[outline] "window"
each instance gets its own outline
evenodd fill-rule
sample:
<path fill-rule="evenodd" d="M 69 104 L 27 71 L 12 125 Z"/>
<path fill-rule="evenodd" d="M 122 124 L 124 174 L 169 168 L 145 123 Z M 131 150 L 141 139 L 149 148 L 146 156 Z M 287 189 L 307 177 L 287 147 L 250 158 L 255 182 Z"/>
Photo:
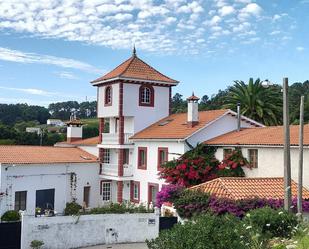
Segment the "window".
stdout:
<path fill-rule="evenodd" d="M 105 89 L 105 106 L 113 105 L 112 104 L 112 88 L 111 86 L 107 86 Z"/>
<path fill-rule="evenodd" d="M 147 169 L 147 148 L 145 147 L 139 147 L 138 150 L 138 169 Z"/>
<path fill-rule="evenodd" d="M 101 190 L 102 200 L 105 202 L 107 202 L 111 201 L 111 182 L 102 181 L 101 184 Z"/>
<path fill-rule="evenodd" d="M 103 149 L 103 163 L 109 164 L 110 162 L 110 149 Z"/>
<path fill-rule="evenodd" d="M 126 165 L 130 164 L 129 163 L 129 149 L 124 149 L 124 156 L 123 163 Z"/>
<path fill-rule="evenodd" d="M 228 148 L 229 149 L 223 149 L 223 158 L 225 158 L 230 154 L 232 153 L 232 149 Z"/>
<path fill-rule="evenodd" d="M 140 199 L 140 182 L 132 181 L 131 182 L 131 201 L 137 203 L 139 203 Z"/>
<path fill-rule="evenodd" d="M 26 210 L 27 191 L 19 191 L 15 192 L 15 209 L 16 211 L 23 210 L 23 211 Z"/>
<path fill-rule="evenodd" d="M 248 152 L 249 158 L 249 162 L 253 168 L 258 168 L 258 150 L 256 149 L 249 149 Z"/>
<path fill-rule="evenodd" d="M 154 106 L 154 90 L 152 86 L 148 85 L 146 86 L 142 85 L 139 90 L 139 102 L 140 106 Z"/>
<path fill-rule="evenodd" d="M 158 170 L 162 169 L 161 168 L 161 165 L 165 163 L 167 160 L 168 162 L 168 148 L 164 148 L 160 147 L 158 149 Z"/>

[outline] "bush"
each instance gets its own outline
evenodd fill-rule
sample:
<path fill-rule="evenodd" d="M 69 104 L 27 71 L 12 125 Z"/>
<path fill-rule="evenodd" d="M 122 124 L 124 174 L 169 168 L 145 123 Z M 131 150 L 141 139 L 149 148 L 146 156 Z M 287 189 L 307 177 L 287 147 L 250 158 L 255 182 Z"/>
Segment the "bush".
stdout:
<path fill-rule="evenodd" d="M 195 215 L 203 213 L 207 211 L 210 197 L 210 195 L 201 191 L 186 189 L 184 190 L 183 190 L 179 197 L 180 198 L 175 199 L 174 204 L 175 207 L 180 217 L 185 218 L 190 218 Z"/>
<path fill-rule="evenodd" d="M 182 186 L 171 184 L 167 185 L 162 186 L 161 190 L 157 193 L 156 198 L 156 206 L 160 209 L 164 202 L 169 202 L 173 203 L 180 195 L 184 188 Z"/>
<path fill-rule="evenodd" d="M 79 213 L 82 208 L 82 206 L 81 206 L 75 202 L 69 202 L 71 203 L 66 203 L 66 206 L 64 210 L 64 214 L 67 215 L 75 215 L 79 214 Z"/>
<path fill-rule="evenodd" d="M 296 215 L 283 210 L 275 210 L 269 207 L 265 207 L 248 212 L 244 219 L 245 225 L 250 226 L 264 237 L 267 238 L 279 237 L 284 238 L 290 238 L 293 230 L 298 224 Z"/>
<path fill-rule="evenodd" d="M 133 204 L 123 202 L 125 203 L 118 204 L 120 203 L 111 203 L 108 205 L 102 207 L 94 208 L 93 208 L 87 213 L 92 214 L 114 214 L 133 213 L 150 213 L 154 211 L 152 209 L 148 209 L 144 206 L 141 204 L 137 206 Z"/>
<path fill-rule="evenodd" d="M 229 215 L 221 216 L 216 216 L 209 214 L 205 214 L 191 221 L 187 222 L 183 225 L 179 224 L 175 225 L 172 229 L 160 233 L 159 237 L 150 241 L 146 241 L 149 249 L 245 249 L 246 247 L 242 242 L 239 233 L 242 229 L 241 221 L 237 218 Z"/>
<path fill-rule="evenodd" d="M 2 214 L 1 221 L 19 221 L 20 219 L 20 215 L 18 211 L 12 210 L 8 210 L 10 211 L 6 211 L 3 215 Z"/>
<path fill-rule="evenodd" d="M 33 240 L 32 242 L 31 240 L 30 246 L 31 248 L 36 249 L 40 249 L 44 244 L 44 242 L 39 240 Z"/>

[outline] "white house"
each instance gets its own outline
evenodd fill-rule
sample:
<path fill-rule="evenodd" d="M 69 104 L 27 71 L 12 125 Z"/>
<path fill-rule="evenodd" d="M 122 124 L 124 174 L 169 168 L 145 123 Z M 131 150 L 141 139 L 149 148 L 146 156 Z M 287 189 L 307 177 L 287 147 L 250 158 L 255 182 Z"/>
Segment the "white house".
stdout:
<path fill-rule="evenodd" d="M 272 127 L 244 129 L 244 128 L 239 131 L 234 131 L 206 141 L 205 143 L 209 145 L 218 147 L 216 154 L 217 159 L 222 160 L 225 154 L 229 153 L 231 149 L 239 148 L 252 165 L 252 169 L 245 168 L 245 174 L 249 177 L 282 177 L 284 168 L 283 166 L 284 152 L 283 154 L 284 132 L 282 126 L 276 126 Z M 298 151 L 299 139 L 298 135 L 299 127 L 295 125 L 290 127 L 291 159 L 291 169 L 292 179 L 297 182 L 298 180 L 298 169 L 299 149 Z M 304 150 L 303 179 L 305 188 L 309 188 L 309 125 L 305 125 L 304 130 Z"/>
<path fill-rule="evenodd" d="M 193 95 L 188 98 L 188 113 L 170 114 L 170 104 L 172 93 L 172 87 L 176 86 L 178 82 L 162 74 L 138 58 L 134 49 L 132 56 L 109 73 L 93 81 L 92 85 L 97 87 L 97 107 L 100 126 L 99 146 L 99 154 L 101 165 L 100 174 L 102 194 L 101 198 L 105 201 L 121 202 L 127 200 L 138 202 L 154 203 L 156 193 L 165 182 L 158 177 L 158 169 L 163 162 L 177 157 L 199 143 L 212 138 L 237 129 L 237 114 L 230 110 L 219 110 L 198 112 L 198 98 Z M 259 123 L 245 117 L 241 117 L 241 127 L 264 127 Z M 105 123 L 109 123 L 109 132 L 104 134 L 103 129 Z"/>
<path fill-rule="evenodd" d="M 65 126 L 65 124 L 62 120 L 58 119 L 47 119 L 46 125 L 47 123 L 47 125 L 56 126 Z"/>
<path fill-rule="evenodd" d="M 26 210 L 27 213 L 34 214 L 36 206 L 42 209 L 52 209 L 59 213 L 62 213 L 67 202 L 74 200 L 78 203 L 90 207 L 96 207 L 102 204 L 100 201 L 99 174 L 99 165 L 96 157 L 78 148 L 66 148 L 35 146 L 0 146 L 0 217 L 6 210 Z"/>

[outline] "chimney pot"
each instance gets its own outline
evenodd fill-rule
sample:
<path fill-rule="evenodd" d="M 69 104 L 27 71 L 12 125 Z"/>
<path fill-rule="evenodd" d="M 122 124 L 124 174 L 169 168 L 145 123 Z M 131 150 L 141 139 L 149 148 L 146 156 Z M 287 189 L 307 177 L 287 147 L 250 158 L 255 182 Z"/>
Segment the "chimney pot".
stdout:
<path fill-rule="evenodd" d="M 191 96 L 187 98 L 188 107 L 187 116 L 187 126 L 189 127 L 193 127 L 198 124 L 199 120 L 198 105 L 199 98 L 198 97 L 194 95 L 194 91 Z"/>

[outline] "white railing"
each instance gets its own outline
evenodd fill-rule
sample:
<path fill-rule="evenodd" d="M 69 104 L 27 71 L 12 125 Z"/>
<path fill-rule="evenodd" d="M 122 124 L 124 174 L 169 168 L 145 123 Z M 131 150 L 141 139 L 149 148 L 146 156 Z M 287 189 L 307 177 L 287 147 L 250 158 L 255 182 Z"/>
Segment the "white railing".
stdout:
<path fill-rule="evenodd" d="M 118 165 L 116 164 L 102 164 L 102 168 L 101 175 L 112 176 L 118 176 Z M 125 177 L 129 177 L 133 176 L 133 169 L 132 165 L 125 164 L 124 166 L 124 170 L 123 175 Z"/>
<path fill-rule="evenodd" d="M 117 133 L 102 133 L 102 144 L 119 144 L 119 134 Z M 124 133 L 124 144 L 132 144 L 132 143 L 129 139 L 133 134 L 134 133 Z"/>

